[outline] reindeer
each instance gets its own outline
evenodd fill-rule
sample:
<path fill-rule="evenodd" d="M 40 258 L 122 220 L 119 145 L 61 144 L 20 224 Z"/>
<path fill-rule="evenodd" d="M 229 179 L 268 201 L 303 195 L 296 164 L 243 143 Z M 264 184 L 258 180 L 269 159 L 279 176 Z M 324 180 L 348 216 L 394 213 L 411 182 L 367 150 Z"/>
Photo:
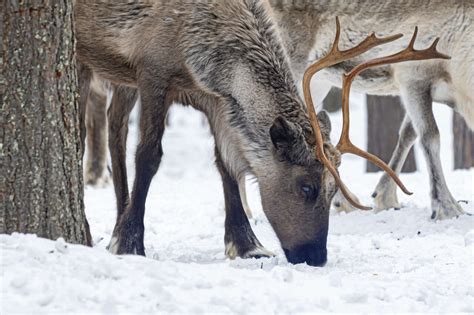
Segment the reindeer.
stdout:
<path fill-rule="evenodd" d="M 306 262 L 311 265 L 323 265 L 327 258 L 326 243 L 330 202 L 336 190 L 336 182 L 314 155 L 314 137 L 306 110 L 294 83 L 285 52 L 264 3 L 255 0 L 223 2 L 200 2 L 190 5 L 188 1 L 164 2 L 92 2 L 84 0 L 76 2 L 77 57 L 80 63 L 81 95 L 88 95 L 88 83 L 93 73 L 114 84 L 139 89 L 141 105 L 140 131 L 141 137 L 136 154 L 136 174 L 130 200 L 121 205 L 109 250 L 118 254 L 145 254 L 143 242 L 145 201 L 151 180 L 158 169 L 162 153 L 161 140 L 164 130 L 166 113 L 172 102 L 192 105 L 207 116 L 216 141 L 216 163 L 223 181 L 226 214 L 225 235 L 226 254 L 230 257 L 256 257 L 272 255 L 261 244 L 253 232 L 241 204 L 237 180 L 242 174 L 251 173 L 259 180 L 263 207 L 285 251 L 288 260 L 293 263 Z M 321 113 L 319 117 L 324 131 L 327 152 L 333 164 L 338 165 L 338 153 L 328 142 L 329 122 L 327 116 Z"/>
<path fill-rule="evenodd" d="M 292 263 L 305 262 L 314 266 L 324 265 L 327 258 L 326 245 L 330 203 L 338 186 L 342 193 L 354 206 L 365 208 L 354 200 L 340 179 L 336 169 L 340 162 L 340 154 L 354 149 L 345 138 L 335 150 L 329 141 L 330 123 L 325 111 L 316 116 L 309 91 L 309 80 L 320 68 L 337 64 L 399 37 L 378 38 L 371 36 L 353 49 L 341 52 L 337 47 L 337 37 L 331 53 L 306 71 L 304 83 L 305 98 L 309 105 L 309 115 L 298 93 L 280 37 L 270 17 L 266 2 L 254 0 L 225 2 L 200 2 L 190 5 L 186 2 L 160 3 L 109 3 L 91 4 L 86 0 L 77 2 L 76 9 L 78 58 L 80 62 L 81 94 L 87 95 L 92 72 L 120 87 L 116 89 L 109 113 L 114 131 L 122 151 L 115 156 L 124 163 L 124 140 L 127 116 L 137 96 L 137 88 L 140 93 L 142 115 L 140 121 L 141 138 L 136 155 L 136 175 L 130 201 L 126 184 L 126 170 L 114 165 L 114 170 L 118 207 L 118 216 L 109 250 L 118 254 L 131 253 L 144 255 L 143 235 L 144 231 L 143 222 L 145 200 L 151 180 L 158 169 L 162 155 L 161 140 L 165 125 L 166 112 L 173 101 L 191 105 L 207 115 L 216 142 L 216 163 L 223 181 L 226 214 L 225 233 L 226 254 L 230 257 L 256 257 L 272 255 L 260 243 L 252 231 L 242 205 L 238 182 L 247 173 L 253 174 L 259 183 L 263 209 L 281 243 L 288 261 Z M 407 55 L 400 55 L 397 60 L 387 57 L 378 63 L 362 65 L 359 70 L 379 64 L 417 59 L 443 58 L 434 45 L 425 51 L 415 52 L 410 44 Z M 379 164 L 403 187 L 396 175 L 382 162 L 373 157 L 361 154 Z M 348 127 L 348 103 L 344 108 L 345 126 Z M 346 93 L 347 98 L 351 81 L 347 81 Z M 83 97 L 81 106 L 86 106 Z M 117 105 L 122 100 L 124 107 Z"/>

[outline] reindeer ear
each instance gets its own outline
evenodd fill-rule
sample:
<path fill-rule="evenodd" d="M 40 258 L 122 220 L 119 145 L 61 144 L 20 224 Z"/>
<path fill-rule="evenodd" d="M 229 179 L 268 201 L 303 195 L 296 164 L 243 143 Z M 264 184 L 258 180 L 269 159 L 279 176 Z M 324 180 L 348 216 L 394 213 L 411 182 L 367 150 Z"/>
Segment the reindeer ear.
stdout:
<path fill-rule="evenodd" d="M 319 122 L 321 130 L 321 132 L 326 143 L 330 141 L 331 123 L 329 117 L 329 116 L 325 110 L 321 110 L 317 115 Z"/>
<path fill-rule="evenodd" d="M 287 120 L 281 116 L 280 116 L 275 119 L 273 124 L 270 130 L 270 134 L 273 144 L 277 150 L 291 146 L 291 144 L 295 142 L 298 136 L 298 131 L 295 125 Z"/>
<path fill-rule="evenodd" d="M 270 130 L 270 134 L 272 142 L 276 149 L 277 154 L 282 158 L 292 163 L 303 163 L 308 151 L 307 145 L 301 127 L 291 122 L 280 116 L 275 119 L 275 120 Z"/>

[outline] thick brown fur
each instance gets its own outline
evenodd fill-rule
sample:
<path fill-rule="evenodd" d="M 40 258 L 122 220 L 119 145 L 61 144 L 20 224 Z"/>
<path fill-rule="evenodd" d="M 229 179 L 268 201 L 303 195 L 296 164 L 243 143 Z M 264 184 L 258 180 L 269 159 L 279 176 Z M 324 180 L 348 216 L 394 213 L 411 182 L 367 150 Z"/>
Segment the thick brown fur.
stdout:
<path fill-rule="evenodd" d="M 264 1 L 248 0 L 244 1 L 211 1 L 191 3 L 187 1 L 115 3 L 96 1 L 78 1 L 76 7 L 78 59 L 96 74 L 116 85 L 138 87 L 142 106 L 140 124 L 141 137 L 136 156 L 136 176 L 129 203 L 127 198 L 118 199 L 119 210 L 125 208 L 119 215 L 110 246 L 111 252 L 144 254 L 143 235 L 143 220 L 146 195 L 152 178 L 158 169 L 163 152 L 161 145 L 167 111 L 172 102 L 192 105 L 206 114 L 216 140 L 217 161 L 223 178 L 226 200 L 226 251 L 229 256 L 255 257 L 269 255 L 251 232 L 241 204 L 236 181 L 247 173 L 254 174 L 260 185 L 263 208 L 279 239 L 290 262 L 306 262 L 312 265 L 323 265 L 326 260 L 326 243 L 330 202 L 336 190 L 333 178 L 314 156 L 314 139 L 305 107 L 298 94 L 281 40 L 268 13 L 268 6 Z M 326 115 L 321 114 L 320 119 L 327 136 L 330 125 Z M 339 156 L 328 142 L 326 148 L 337 165 Z M 122 197 L 126 190 L 122 187 Z"/>

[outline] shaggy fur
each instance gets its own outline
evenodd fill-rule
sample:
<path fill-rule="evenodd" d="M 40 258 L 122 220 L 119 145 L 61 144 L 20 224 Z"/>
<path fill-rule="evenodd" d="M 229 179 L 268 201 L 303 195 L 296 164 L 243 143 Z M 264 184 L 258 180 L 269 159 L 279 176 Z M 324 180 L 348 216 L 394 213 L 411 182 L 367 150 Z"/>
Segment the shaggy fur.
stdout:
<path fill-rule="evenodd" d="M 118 3 L 77 1 L 76 10 L 78 59 L 103 78 L 114 83 L 138 88 L 142 105 L 142 112 L 140 124 L 141 138 L 136 157 L 136 176 L 129 204 L 118 219 L 110 246 L 111 252 L 144 254 L 143 239 L 143 218 L 146 195 L 152 178 L 158 169 L 162 154 L 161 139 L 164 129 L 166 113 L 172 102 L 192 105 L 206 114 L 216 139 L 216 156 L 223 180 L 226 199 L 226 232 L 225 241 L 229 251 L 243 257 L 268 255 L 253 233 L 243 211 L 237 180 L 247 173 L 253 174 L 259 182 L 264 210 L 291 262 L 306 262 L 312 265 L 325 264 L 329 206 L 336 189 L 333 178 L 314 157 L 314 142 L 306 110 L 298 94 L 281 40 L 269 15 L 265 2 L 255 0 L 237 1 L 208 1 L 191 3 L 187 1 Z M 327 143 L 328 154 L 338 163 L 338 153 Z M 327 116 L 321 115 L 321 123 L 327 123 Z"/>

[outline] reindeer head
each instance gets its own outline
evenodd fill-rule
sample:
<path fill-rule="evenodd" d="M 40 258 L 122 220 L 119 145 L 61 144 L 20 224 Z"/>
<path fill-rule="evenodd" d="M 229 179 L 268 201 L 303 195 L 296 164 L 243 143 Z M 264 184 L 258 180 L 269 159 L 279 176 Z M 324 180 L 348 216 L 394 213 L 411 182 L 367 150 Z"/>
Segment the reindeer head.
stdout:
<path fill-rule="evenodd" d="M 365 52 L 371 48 L 400 38 L 401 34 L 379 39 L 373 33 L 353 49 L 341 51 L 338 47 L 340 32 L 339 20 L 336 20 L 337 28 L 336 36 L 332 49 L 328 55 L 308 68 L 303 79 L 303 89 L 311 125 L 310 130 L 279 116 L 269 131 L 274 148 L 274 173 L 263 175 L 263 182 L 259 179 L 263 208 L 279 239 L 289 262 L 294 263 L 304 262 L 314 266 L 324 265 L 327 258 L 326 244 L 328 229 L 330 203 L 338 187 L 349 202 L 354 206 L 363 210 L 371 209 L 360 204 L 355 200 L 340 178 L 337 169 L 340 163 L 340 154 L 347 153 L 355 154 L 370 160 L 387 172 L 405 193 L 411 194 L 390 167 L 378 158 L 354 146 L 349 139 L 349 96 L 351 84 L 356 75 L 368 68 L 393 63 L 411 60 L 422 60 L 438 58 L 449 59 L 449 57 L 438 52 L 436 46 L 438 39 L 426 50 L 417 50 L 413 48 L 416 38 L 417 28 L 407 48 L 398 53 L 385 57 L 373 59 L 359 65 L 343 77 L 343 129 L 339 143 L 334 148 L 329 141 L 330 123 L 325 111 L 316 116 L 310 93 L 310 80 L 319 70 L 347 60 Z"/>
<path fill-rule="evenodd" d="M 328 230 L 330 203 L 337 189 L 334 179 L 321 162 L 315 158 L 314 136 L 309 123 L 307 128 L 302 128 L 300 124 L 279 116 L 275 120 L 269 131 L 270 136 L 273 146 L 273 160 L 268 162 L 266 172 L 258 178 L 262 199 L 262 205 L 266 215 L 275 231 L 290 263 L 307 263 L 314 266 L 321 266 L 325 264 L 327 256 L 326 241 Z M 327 112 L 321 112 L 318 116 L 322 129 L 326 155 L 335 166 L 340 164 L 340 156 L 338 152 L 329 142 L 329 135 L 331 127 Z"/>

